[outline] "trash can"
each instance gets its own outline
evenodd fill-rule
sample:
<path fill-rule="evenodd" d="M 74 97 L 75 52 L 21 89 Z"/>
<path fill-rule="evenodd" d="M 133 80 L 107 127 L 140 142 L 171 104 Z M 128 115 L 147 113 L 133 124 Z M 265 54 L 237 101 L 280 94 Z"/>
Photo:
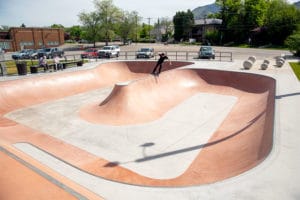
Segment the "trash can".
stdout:
<path fill-rule="evenodd" d="M 30 70 L 31 74 L 36 73 L 38 73 L 38 67 L 32 66 L 31 65 Z"/>
<path fill-rule="evenodd" d="M 78 61 L 77 64 L 77 66 L 83 66 L 83 61 Z"/>
<path fill-rule="evenodd" d="M 27 73 L 27 66 L 26 62 L 20 62 L 16 63 L 18 74 L 19 75 L 26 75 Z"/>

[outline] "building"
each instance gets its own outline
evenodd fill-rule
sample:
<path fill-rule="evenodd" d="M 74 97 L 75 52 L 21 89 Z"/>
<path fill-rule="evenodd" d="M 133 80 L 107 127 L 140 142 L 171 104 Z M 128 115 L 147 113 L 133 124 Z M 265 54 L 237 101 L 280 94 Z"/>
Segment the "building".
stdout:
<path fill-rule="evenodd" d="M 4 49 L 6 51 L 18 51 L 24 49 L 36 49 L 48 47 L 56 47 L 60 45 L 64 44 L 64 31 L 63 29 L 55 28 L 25 28 L 19 27 L 17 28 L 10 28 L 9 31 L 5 32 L 0 32 L 0 47 Z"/>
<path fill-rule="evenodd" d="M 205 35 L 207 32 L 211 31 L 215 31 L 219 29 L 222 24 L 222 20 L 220 19 L 219 19 L 211 18 L 213 19 L 207 18 L 203 19 L 199 19 L 195 20 L 192 32 L 192 38 L 196 39 L 196 41 L 201 42 L 206 42 Z"/>

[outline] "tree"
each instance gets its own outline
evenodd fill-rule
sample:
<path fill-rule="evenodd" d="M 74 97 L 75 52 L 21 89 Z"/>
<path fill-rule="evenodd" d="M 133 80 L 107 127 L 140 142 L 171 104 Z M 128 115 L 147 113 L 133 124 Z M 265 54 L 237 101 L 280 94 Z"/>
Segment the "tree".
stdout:
<path fill-rule="evenodd" d="M 124 43 L 129 39 L 137 38 L 138 24 L 140 17 L 139 17 L 137 12 L 125 12 L 127 11 L 123 12 L 123 19 L 121 23 L 117 32 L 118 32 Z"/>
<path fill-rule="evenodd" d="M 287 37 L 292 34 L 295 29 L 296 31 L 297 24 L 299 23 L 300 17 L 300 11 L 296 9 L 296 7 L 287 3 L 285 0 L 271 0 L 266 16 L 265 25 L 267 29 L 269 42 L 279 45 L 283 45 Z"/>
<path fill-rule="evenodd" d="M 253 42 L 258 45 L 271 43 L 275 44 L 282 45 L 285 39 L 295 30 L 295 26 L 299 21 L 299 10 L 285 0 L 216 0 L 216 3 L 220 5 L 221 11 L 217 15 L 223 20 L 221 29 L 224 42 L 244 43 L 249 38 L 250 34 Z"/>
<path fill-rule="evenodd" d="M 101 22 L 99 14 L 96 12 L 94 12 L 88 13 L 83 12 L 79 14 L 79 19 L 80 21 L 83 25 L 83 32 L 82 34 L 83 38 L 94 43 L 94 47 L 96 46 L 96 42 L 100 37 L 100 22 Z"/>
<path fill-rule="evenodd" d="M 78 26 L 73 26 L 69 28 L 68 29 L 69 35 L 70 33 L 70 37 L 72 40 L 76 40 L 77 41 L 81 39 L 83 30 L 82 29 L 81 27 L 77 25 Z"/>
<path fill-rule="evenodd" d="M 167 18 L 160 18 L 162 19 L 158 19 L 158 22 L 154 24 L 154 29 L 156 34 L 156 38 L 159 40 L 164 41 L 162 42 L 169 41 L 167 40 L 171 37 L 174 30 L 173 26 L 173 22 Z"/>
<path fill-rule="evenodd" d="M 122 21 L 122 13 L 120 9 L 114 5 L 112 0 L 94 0 L 95 8 L 96 6 L 96 11 L 99 17 L 100 23 L 100 31 L 101 35 L 105 40 L 107 46 L 108 42 L 115 36 L 116 26 L 116 25 Z"/>
<path fill-rule="evenodd" d="M 96 9 L 96 10 L 90 13 L 87 13 L 83 12 L 79 14 L 79 19 L 80 21 L 83 25 L 83 29 L 82 36 L 86 39 L 93 42 L 95 47 L 97 41 L 101 39 L 104 39 L 106 43 L 107 46 L 109 41 L 115 36 L 116 27 L 120 24 L 122 17 L 122 13 L 120 9 L 113 5 L 113 1 L 111 0 L 94 0 L 93 2 Z"/>
<path fill-rule="evenodd" d="M 216 3 L 221 6 L 221 10 L 218 16 L 218 18 L 222 18 L 222 24 L 221 28 L 222 34 L 222 43 L 232 42 L 233 41 L 236 43 L 243 41 L 245 37 L 244 14 L 243 1 L 241 0 L 216 0 Z"/>
<path fill-rule="evenodd" d="M 192 27 L 194 24 L 194 17 L 193 13 L 189 10 L 187 12 L 181 11 L 175 13 L 177 14 L 173 17 L 174 29 L 174 39 L 177 41 L 183 40 L 187 40 L 191 35 Z"/>
<path fill-rule="evenodd" d="M 286 39 L 285 44 L 289 49 L 295 56 L 300 56 L 300 32 L 296 33 L 291 35 Z"/>
<path fill-rule="evenodd" d="M 244 22 L 247 26 L 248 31 L 249 30 L 252 30 L 253 28 L 260 27 L 264 25 L 266 15 L 269 5 L 267 1 L 265 0 L 245 0 L 244 5 L 245 14 L 244 15 Z"/>
<path fill-rule="evenodd" d="M 300 56 L 300 24 L 297 25 L 297 30 L 291 35 L 285 40 L 285 44 L 289 49 L 295 56 Z"/>
<path fill-rule="evenodd" d="M 60 28 L 64 29 L 64 26 L 60 24 L 53 24 L 52 23 L 51 28 Z"/>
<path fill-rule="evenodd" d="M 150 40 L 150 38 L 149 33 L 152 28 L 152 26 L 148 24 L 143 23 L 141 27 L 140 32 L 139 34 L 142 39 L 146 39 Z"/>

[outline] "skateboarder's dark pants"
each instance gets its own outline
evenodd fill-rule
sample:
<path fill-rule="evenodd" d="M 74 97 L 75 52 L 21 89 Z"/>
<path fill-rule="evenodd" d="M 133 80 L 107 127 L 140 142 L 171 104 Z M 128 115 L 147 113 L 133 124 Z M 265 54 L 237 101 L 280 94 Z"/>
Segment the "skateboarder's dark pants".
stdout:
<path fill-rule="evenodd" d="M 158 74 L 160 74 L 162 67 L 162 63 L 157 63 L 157 64 L 154 69 L 153 68 L 152 74 L 154 74 L 158 67 L 159 66 Z"/>

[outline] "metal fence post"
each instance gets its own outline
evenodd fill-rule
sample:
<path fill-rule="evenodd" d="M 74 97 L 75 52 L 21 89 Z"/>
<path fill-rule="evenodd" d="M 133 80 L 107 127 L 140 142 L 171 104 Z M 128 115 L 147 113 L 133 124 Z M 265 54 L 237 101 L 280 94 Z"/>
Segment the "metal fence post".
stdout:
<path fill-rule="evenodd" d="M 4 53 L 1 53 L 0 51 L 0 61 L 4 61 L 2 62 L 0 62 L 0 73 L 2 76 L 6 76 L 7 74 L 7 70 L 6 66 L 5 61 Z"/>

